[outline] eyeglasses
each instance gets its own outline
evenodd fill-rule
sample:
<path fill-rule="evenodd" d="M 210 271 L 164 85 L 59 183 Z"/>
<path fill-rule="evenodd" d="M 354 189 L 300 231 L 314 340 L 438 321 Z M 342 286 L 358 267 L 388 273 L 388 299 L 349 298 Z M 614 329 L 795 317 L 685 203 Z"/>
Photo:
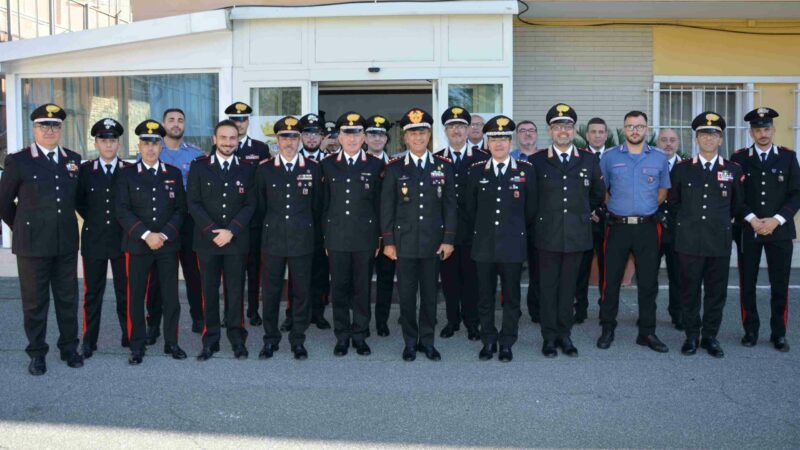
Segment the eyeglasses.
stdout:
<path fill-rule="evenodd" d="M 33 126 L 42 130 L 42 131 L 49 132 L 57 132 L 61 130 L 61 124 L 46 125 L 42 124 L 37 124 Z"/>
<path fill-rule="evenodd" d="M 647 129 L 647 125 L 626 125 L 625 124 L 624 129 L 628 131 L 639 131 L 639 132 L 643 131 Z"/>
<path fill-rule="evenodd" d="M 574 130 L 574 125 L 572 124 L 557 124 L 555 125 L 551 125 L 551 130 L 559 132 L 562 131 L 570 131 Z"/>
<path fill-rule="evenodd" d="M 469 127 L 475 129 L 481 129 L 485 126 L 484 125 L 483 123 L 473 123 L 472 125 L 471 123 Z"/>
<path fill-rule="evenodd" d="M 468 127 L 466 125 L 462 124 L 449 124 L 444 127 L 448 130 L 464 130 Z"/>
<path fill-rule="evenodd" d="M 536 129 L 518 129 L 518 134 L 534 134 L 538 132 Z"/>

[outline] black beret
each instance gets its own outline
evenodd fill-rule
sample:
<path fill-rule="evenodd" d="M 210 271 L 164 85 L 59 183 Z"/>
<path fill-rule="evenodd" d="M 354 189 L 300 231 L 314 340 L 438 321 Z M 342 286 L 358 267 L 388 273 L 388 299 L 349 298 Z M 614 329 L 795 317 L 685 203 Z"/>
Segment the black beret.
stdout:
<path fill-rule="evenodd" d="M 66 112 L 59 106 L 51 103 L 47 103 L 40 106 L 33 110 L 30 116 L 30 120 L 36 122 L 62 122 L 66 117 Z"/>
<path fill-rule="evenodd" d="M 552 106 L 546 116 L 546 121 L 549 125 L 555 123 L 577 123 L 577 114 L 573 108 L 566 104 L 562 103 L 557 104 Z"/>
<path fill-rule="evenodd" d="M 159 122 L 151 119 L 148 119 L 138 124 L 133 133 L 139 136 L 140 140 L 153 142 L 157 141 L 166 136 L 166 130 Z"/>
<path fill-rule="evenodd" d="M 99 138 L 107 138 L 112 139 L 119 138 L 124 132 L 124 128 L 119 122 L 112 118 L 105 118 L 96 122 L 92 127 L 90 133 L 92 137 Z"/>

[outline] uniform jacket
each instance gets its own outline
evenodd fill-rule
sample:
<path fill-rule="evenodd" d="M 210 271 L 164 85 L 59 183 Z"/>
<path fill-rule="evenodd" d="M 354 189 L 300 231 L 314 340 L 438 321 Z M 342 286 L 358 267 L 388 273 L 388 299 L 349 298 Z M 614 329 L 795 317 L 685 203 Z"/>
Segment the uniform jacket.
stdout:
<path fill-rule="evenodd" d="M 241 163 L 251 163 L 257 165 L 262 161 L 269 158 L 270 154 L 268 146 L 264 142 L 254 139 L 253 139 L 248 136 L 235 152 L 235 154 L 239 159 Z"/>
<path fill-rule="evenodd" d="M 674 224 L 675 251 L 692 255 L 730 257 L 732 234 L 731 218 L 740 216 L 744 206 L 742 182 L 744 177 L 740 166 L 719 156 L 711 171 L 706 170 L 696 157 L 682 161 L 673 168 L 671 175 L 671 186 L 667 202 L 671 217 L 670 222 Z"/>
<path fill-rule="evenodd" d="M 187 211 L 186 198 L 181 171 L 176 167 L 160 162 L 155 176 L 148 171 L 140 160 L 136 164 L 122 168 L 117 179 L 117 218 L 123 229 L 122 250 L 134 254 L 146 254 L 152 251 L 141 237 L 146 231 L 164 234 L 168 239 L 157 252 L 177 252 L 180 247 L 180 229 Z"/>
<path fill-rule="evenodd" d="M 453 162 L 456 193 L 458 209 L 458 220 L 457 231 L 455 241 L 455 245 L 470 245 L 472 238 L 471 229 L 465 213 L 464 196 L 467 187 L 470 168 L 474 163 L 489 159 L 489 154 L 482 150 L 472 150 L 468 145 L 462 154 L 459 163 L 456 162 L 452 151 L 447 147 L 435 153 L 435 155 L 446 158 Z"/>
<path fill-rule="evenodd" d="M 34 145 L 7 156 L 5 162 L 5 170 L 0 180 L 0 216 L 12 230 L 12 252 L 20 256 L 43 257 L 77 253 L 79 244 L 77 219 L 75 213 L 80 161 L 80 155 L 68 149 L 60 147 L 56 150 L 59 154 L 57 165 L 52 162 L 38 145 Z"/>
<path fill-rule="evenodd" d="M 379 219 L 380 212 L 379 207 L 381 186 L 385 164 L 380 158 L 369 155 L 362 150 L 358 156 L 355 164 L 351 169 L 343 152 L 324 158 L 320 164 L 323 178 L 323 203 L 322 226 L 325 242 L 325 248 L 335 251 L 362 251 L 375 250 L 379 245 L 380 230 Z"/>
<path fill-rule="evenodd" d="M 534 243 L 536 248 L 556 252 L 581 252 L 593 248 L 591 213 L 603 202 L 606 191 L 597 157 L 589 151 L 574 148 L 566 166 L 559 160 L 558 152 L 551 147 L 546 150 L 535 153 L 529 159 L 533 165 L 536 176 L 538 199 L 537 215 L 534 226 Z"/>
<path fill-rule="evenodd" d="M 254 189 L 256 165 L 245 163 L 235 156 L 231 157 L 228 173 L 224 175 L 216 154 L 197 159 L 192 163 L 189 174 L 187 192 L 187 204 L 188 210 L 194 220 L 194 229 L 193 250 L 199 253 L 214 254 L 245 254 L 249 251 L 250 227 L 257 203 Z M 214 229 L 228 229 L 234 236 L 230 243 L 220 248 L 212 241 L 216 236 Z"/>
<path fill-rule="evenodd" d="M 469 168 L 467 186 L 464 192 L 464 209 L 468 230 L 473 234 L 471 254 L 473 260 L 483 262 L 521 263 L 527 260 L 527 237 L 532 230 L 537 208 L 536 176 L 534 167 L 528 162 L 510 158 L 510 162 L 503 175 L 496 177 L 491 159 L 475 163 Z"/>
<path fill-rule="evenodd" d="M 116 184 L 122 169 L 130 164 L 120 159 L 116 160 L 116 165 L 110 178 L 106 175 L 103 161 L 98 158 L 84 163 L 80 166 L 76 206 L 76 210 L 84 220 L 81 232 L 81 256 L 97 259 L 112 259 L 121 256 L 121 245 L 123 234 L 122 228 L 117 220 L 116 209 Z"/>
<path fill-rule="evenodd" d="M 755 148 L 751 147 L 737 151 L 730 159 L 740 165 L 745 175 L 744 186 L 744 209 L 741 219 L 752 213 L 759 218 L 767 218 L 779 214 L 786 220 L 785 224 L 776 228 L 771 235 L 765 236 L 759 235 L 755 238 L 759 241 L 772 241 L 794 239 L 796 235 L 794 216 L 800 206 L 800 169 L 794 151 L 784 147 L 774 146 L 765 164 L 762 163 Z M 743 232 L 755 233 L 749 223 L 745 222 L 742 227 Z"/>
<path fill-rule="evenodd" d="M 307 255 L 313 253 L 315 237 L 319 232 L 319 219 L 322 207 L 321 184 L 321 172 L 318 163 L 298 155 L 296 165 L 289 174 L 278 156 L 263 161 L 259 166 L 256 174 L 257 216 L 261 222 L 262 250 L 270 255 L 290 257 Z"/>
<path fill-rule="evenodd" d="M 656 215 L 657 215 L 659 222 L 662 226 L 661 243 L 674 243 L 674 230 L 675 224 L 671 221 L 675 216 L 670 214 L 670 209 L 669 202 L 665 200 L 659 207 Z M 670 172 L 672 175 L 680 162 L 684 161 L 678 156 Z"/>
<path fill-rule="evenodd" d="M 421 174 L 408 153 L 404 157 L 394 158 L 387 166 L 381 194 L 381 227 L 383 239 L 386 245 L 396 245 L 398 257 L 413 258 L 427 258 L 434 257 L 441 243 L 454 244 L 457 230 L 457 201 L 452 163 L 448 159 L 426 152 L 427 161 Z"/>

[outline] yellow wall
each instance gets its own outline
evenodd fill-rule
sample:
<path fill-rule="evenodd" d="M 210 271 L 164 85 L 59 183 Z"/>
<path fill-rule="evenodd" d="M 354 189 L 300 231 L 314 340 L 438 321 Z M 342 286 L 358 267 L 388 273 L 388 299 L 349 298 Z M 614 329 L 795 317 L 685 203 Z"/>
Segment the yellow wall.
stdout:
<path fill-rule="evenodd" d="M 795 149 L 798 147 L 795 141 L 795 132 L 792 128 L 795 121 L 795 102 L 793 90 L 797 88 L 797 84 L 755 84 L 755 88 L 760 91 L 760 100 L 757 92 L 754 101 L 756 107 L 761 106 L 768 106 L 779 112 L 780 116 L 774 120 L 776 130 L 775 143 L 784 146 Z"/>
<path fill-rule="evenodd" d="M 800 76 L 800 36 L 769 36 L 737 34 L 668 26 L 653 26 L 653 65 L 654 75 L 758 76 Z M 800 23 L 794 21 L 786 23 L 779 31 L 790 32 L 800 32 Z M 754 28 L 755 31 L 776 31 L 778 28 Z M 703 27 L 713 24 L 704 23 Z"/>

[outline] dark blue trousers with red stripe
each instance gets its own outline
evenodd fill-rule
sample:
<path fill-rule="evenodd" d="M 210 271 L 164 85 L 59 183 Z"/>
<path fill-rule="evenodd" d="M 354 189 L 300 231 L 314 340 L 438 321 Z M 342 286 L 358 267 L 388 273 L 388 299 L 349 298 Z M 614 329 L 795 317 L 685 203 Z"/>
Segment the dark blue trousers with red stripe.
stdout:
<path fill-rule="evenodd" d="M 244 300 L 243 295 L 245 267 L 247 255 L 243 254 L 217 255 L 219 254 L 197 253 L 198 266 L 200 271 L 201 285 L 201 295 L 204 318 L 204 328 L 202 334 L 202 343 L 205 348 L 219 343 L 221 335 L 220 309 L 219 292 L 221 283 L 223 283 L 226 298 L 225 315 L 226 334 L 232 346 L 245 343 L 247 332 L 244 326 Z"/>
<path fill-rule="evenodd" d="M 127 294 L 127 304 L 128 332 L 131 351 L 140 351 L 144 349 L 146 336 L 145 305 L 145 299 L 148 295 L 147 289 L 151 286 L 150 278 L 151 268 L 158 273 L 159 281 L 158 285 L 163 303 L 163 327 L 165 343 L 169 345 L 178 345 L 178 340 L 180 308 L 178 289 L 178 256 L 176 252 L 168 251 L 153 251 L 142 254 L 136 254 L 126 253 L 126 270 L 128 279 Z"/>
<path fill-rule="evenodd" d="M 754 237 L 750 227 L 743 227 L 741 238 L 741 249 L 742 255 L 739 263 L 740 279 L 740 297 L 743 326 L 746 332 L 752 332 L 758 335 L 760 324 L 757 308 L 756 286 L 762 250 L 766 255 L 771 292 L 770 296 L 771 316 L 770 325 L 772 338 L 777 338 L 785 336 L 788 316 L 788 289 L 790 276 L 793 245 L 791 240 L 762 241 Z"/>

